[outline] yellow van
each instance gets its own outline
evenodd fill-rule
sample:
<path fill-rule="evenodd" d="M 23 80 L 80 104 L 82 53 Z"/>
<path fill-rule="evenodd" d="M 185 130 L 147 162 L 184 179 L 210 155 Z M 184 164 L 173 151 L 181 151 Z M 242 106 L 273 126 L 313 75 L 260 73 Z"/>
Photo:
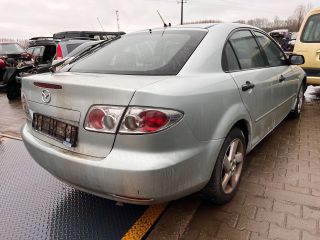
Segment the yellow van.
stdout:
<path fill-rule="evenodd" d="M 307 85 L 320 85 L 320 8 L 316 8 L 308 13 L 303 22 L 298 35 L 295 45 L 294 49 L 294 53 L 304 55 L 305 59 L 305 64 L 300 66 L 306 71 L 307 77 Z"/>

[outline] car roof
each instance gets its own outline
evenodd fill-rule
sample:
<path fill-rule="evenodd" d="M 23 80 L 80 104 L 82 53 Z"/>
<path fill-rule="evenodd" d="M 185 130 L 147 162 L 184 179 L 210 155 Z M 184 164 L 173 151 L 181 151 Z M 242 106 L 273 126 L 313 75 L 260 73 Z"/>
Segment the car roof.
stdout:
<path fill-rule="evenodd" d="M 316 9 L 312 9 L 309 13 L 310 14 L 319 13 L 320 12 L 320 8 L 314 8 Z"/>
<path fill-rule="evenodd" d="M 177 25 L 169 27 L 163 28 L 165 27 L 159 27 L 146 30 L 143 30 L 130 33 L 128 34 L 140 33 L 150 31 L 163 31 L 164 29 L 169 30 L 192 30 L 196 29 L 201 30 L 205 30 L 209 31 L 214 30 L 216 26 L 222 27 L 228 29 L 228 30 L 232 29 L 241 28 L 245 28 L 260 29 L 258 28 L 250 25 L 238 23 L 207 23 L 205 24 L 193 24 Z"/>

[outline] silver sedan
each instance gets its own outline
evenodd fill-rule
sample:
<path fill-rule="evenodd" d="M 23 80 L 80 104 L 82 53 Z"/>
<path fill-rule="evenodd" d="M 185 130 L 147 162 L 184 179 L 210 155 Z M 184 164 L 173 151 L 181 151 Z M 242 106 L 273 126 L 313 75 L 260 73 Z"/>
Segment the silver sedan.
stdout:
<path fill-rule="evenodd" d="M 204 198 L 216 204 L 222 204 L 231 200 L 238 187 L 246 155 L 288 115 L 297 118 L 300 114 L 306 81 L 305 73 L 298 65 L 304 62 L 303 56 L 297 55 L 286 56 L 274 41 L 262 30 L 246 25 L 221 23 L 212 25 L 190 25 L 149 30 L 125 35 L 118 39 L 104 44 L 101 48 L 86 52 L 59 72 L 30 76 L 22 80 L 22 102 L 28 120 L 21 131 L 25 145 L 36 162 L 57 178 L 83 191 L 114 200 L 138 204 L 149 204 L 176 199 L 200 191 Z"/>

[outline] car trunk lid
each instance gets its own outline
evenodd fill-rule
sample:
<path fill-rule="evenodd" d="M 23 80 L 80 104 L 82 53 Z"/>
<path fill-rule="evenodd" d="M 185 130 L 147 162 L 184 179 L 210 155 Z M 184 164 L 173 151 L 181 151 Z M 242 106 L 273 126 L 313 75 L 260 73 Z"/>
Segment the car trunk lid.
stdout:
<path fill-rule="evenodd" d="M 143 87 L 158 81 L 164 77 L 131 76 L 99 74 L 73 73 L 68 73 L 48 74 L 42 74 L 33 76 L 23 79 L 22 84 L 22 90 L 26 97 L 28 102 L 28 106 L 32 115 L 35 113 L 46 116 L 78 128 L 78 132 L 77 143 L 75 147 L 71 147 L 53 137 L 38 131 L 33 130 L 33 135 L 42 140 L 69 151 L 86 155 L 97 157 L 105 157 L 111 151 L 116 134 L 110 134 L 87 131 L 83 127 L 86 115 L 89 109 L 92 105 L 107 105 L 128 106 L 136 90 Z M 43 90 L 50 94 L 50 99 L 43 99 Z M 31 128 L 31 122 L 29 124 Z"/>

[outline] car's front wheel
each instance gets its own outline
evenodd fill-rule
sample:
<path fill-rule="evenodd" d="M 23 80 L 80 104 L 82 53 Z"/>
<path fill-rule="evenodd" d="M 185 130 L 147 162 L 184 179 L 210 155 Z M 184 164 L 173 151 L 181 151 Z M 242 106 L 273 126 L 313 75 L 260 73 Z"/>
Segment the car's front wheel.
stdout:
<path fill-rule="evenodd" d="M 246 154 L 246 143 L 245 138 L 242 131 L 238 128 L 233 128 L 229 133 L 224 142 L 221 149 L 216 162 L 211 178 L 205 188 L 202 190 L 201 195 L 207 200 L 215 204 L 223 204 L 229 202 L 233 197 L 237 191 L 243 168 L 245 158 Z"/>
<path fill-rule="evenodd" d="M 296 98 L 295 108 L 290 113 L 290 117 L 294 119 L 299 118 L 301 111 L 304 100 L 305 84 L 302 84 L 300 87 L 299 91 Z"/>

